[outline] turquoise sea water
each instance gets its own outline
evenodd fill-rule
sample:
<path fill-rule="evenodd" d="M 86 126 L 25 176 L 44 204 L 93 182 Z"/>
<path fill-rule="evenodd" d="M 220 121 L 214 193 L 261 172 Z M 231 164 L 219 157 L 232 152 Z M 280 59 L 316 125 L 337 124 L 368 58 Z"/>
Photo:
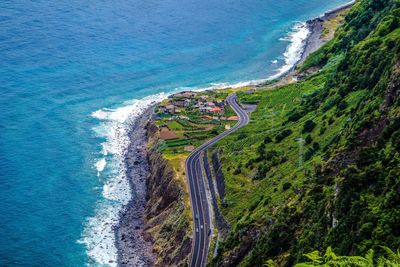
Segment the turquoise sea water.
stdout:
<path fill-rule="evenodd" d="M 121 165 L 124 149 L 127 143 L 126 131 L 130 121 L 151 101 L 161 99 L 163 95 L 183 88 L 200 88 L 261 79 L 277 74 L 294 62 L 306 30 L 298 23 L 314 17 L 347 1 L 343 0 L 322 1 L 318 0 L 241 0 L 237 1 L 225 0 L 182 1 L 178 0 L 64 1 L 39 1 L 1 1 L 0 9 L 0 266 L 55 266 L 114 265 L 115 255 L 112 226 L 117 220 L 117 213 L 123 204 L 131 197 Z"/>

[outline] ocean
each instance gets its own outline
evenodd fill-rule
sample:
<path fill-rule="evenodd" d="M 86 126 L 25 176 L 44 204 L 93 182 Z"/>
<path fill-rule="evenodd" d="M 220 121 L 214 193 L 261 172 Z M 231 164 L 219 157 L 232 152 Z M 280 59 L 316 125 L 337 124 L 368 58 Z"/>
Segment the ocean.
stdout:
<path fill-rule="evenodd" d="M 195 89 L 252 84 L 287 71 L 299 59 L 304 39 L 308 33 L 303 23 L 349 0 L 262 0 L 224 0 L 182 1 L 178 0 L 64 1 L 1 1 L 0 6 L 0 239 L 0 266 L 115 266 L 116 256 L 113 227 L 118 220 L 118 211 L 131 197 L 122 162 L 125 149 L 128 143 L 127 132 L 132 121 L 148 105 L 164 98 L 170 93 L 185 89 Z"/>

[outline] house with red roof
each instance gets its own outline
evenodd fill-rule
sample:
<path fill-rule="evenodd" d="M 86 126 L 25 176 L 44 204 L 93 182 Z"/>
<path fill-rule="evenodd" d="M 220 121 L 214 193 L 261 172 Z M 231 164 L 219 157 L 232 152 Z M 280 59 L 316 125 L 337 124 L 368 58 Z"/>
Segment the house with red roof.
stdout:
<path fill-rule="evenodd" d="M 229 121 L 238 121 L 239 120 L 238 116 L 231 116 L 226 119 Z"/>
<path fill-rule="evenodd" d="M 218 107 L 214 107 L 210 109 L 210 113 L 211 112 L 215 114 L 222 114 L 223 113 L 223 109 L 222 109 Z"/>

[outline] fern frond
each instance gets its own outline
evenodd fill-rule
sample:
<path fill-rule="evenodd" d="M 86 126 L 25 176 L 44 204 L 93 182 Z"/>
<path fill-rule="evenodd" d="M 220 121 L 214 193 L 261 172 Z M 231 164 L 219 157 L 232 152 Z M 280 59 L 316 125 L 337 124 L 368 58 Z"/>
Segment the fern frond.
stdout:
<path fill-rule="evenodd" d="M 386 264 L 386 260 L 385 258 L 381 256 L 381 258 L 380 256 L 376 263 L 376 267 L 383 267 L 387 266 Z"/>
<path fill-rule="evenodd" d="M 398 249 L 396 254 L 393 250 L 392 250 L 389 248 L 385 246 L 379 246 L 384 250 L 385 250 L 386 253 L 388 257 L 388 259 L 394 262 L 396 262 L 400 264 L 400 253 Z"/>
<path fill-rule="evenodd" d="M 296 267 L 315 267 L 319 265 L 315 265 L 311 263 L 299 263 L 293 266 Z"/>
<path fill-rule="evenodd" d="M 358 256 L 342 256 L 344 257 L 339 257 L 341 258 L 340 261 L 344 263 L 344 266 L 363 267 L 365 267 L 369 266 L 367 261 L 364 257 Z"/>
<path fill-rule="evenodd" d="M 265 267 L 275 267 L 275 264 L 273 260 L 271 259 L 267 260 L 263 265 Z"/>
<path fill-rule="evenodd" d="M 320 255 L 319 251 L 316 250 L 314 251 L 303 255 L 306 257 L 314 263 L 320 264 L 324 261 L 322 261 L 322 257 Z"/>
<path fill-rule="evenodd" d="M 329 246 L 326 250 L 325 254 L 324 255 L 325 262 L 331 261 L 331 260 L 335 261 L 339 258 L 338 257 L 333 251 L 331 247 Z"/>
<path fill-rule="evenodd" d="M 366 263 L 367 265 L 366 266 L 370 267 L 374 267 L 374 250 L 370 249 L 370 251 L 369 249 L 365 257 Z"/>

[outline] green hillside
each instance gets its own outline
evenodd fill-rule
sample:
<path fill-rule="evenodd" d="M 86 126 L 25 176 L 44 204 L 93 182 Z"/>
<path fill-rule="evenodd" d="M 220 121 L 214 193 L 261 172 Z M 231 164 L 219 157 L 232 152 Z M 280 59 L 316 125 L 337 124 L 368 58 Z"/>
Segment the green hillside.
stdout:
<path fill-rule="evenodd" d="M 211 263 L 216 266 L 261 266 L 270 258 L 279 266 L 290 266 L 306 260 L 303 255 L 315 250 L 323 251 L 330 246 L 339 255 L 365 255 L 372 248 L 377 255 L 384 254 L 383 245 L 397 250 L 400 246 L 400 61 L 400 0 L 360 0 L 355 4 L 333 39 L 308 58 L 298 71 L 312 73 L 296 83 L 278 88 L 238 93 L 241 103 L 258 103 L 257 109 L 251 115 L 251 123 L 218 143 L 226 190 L 221 209 L 224 216 L 231 226 L 229 233 L 219 245 L 218 253 Z"/>

